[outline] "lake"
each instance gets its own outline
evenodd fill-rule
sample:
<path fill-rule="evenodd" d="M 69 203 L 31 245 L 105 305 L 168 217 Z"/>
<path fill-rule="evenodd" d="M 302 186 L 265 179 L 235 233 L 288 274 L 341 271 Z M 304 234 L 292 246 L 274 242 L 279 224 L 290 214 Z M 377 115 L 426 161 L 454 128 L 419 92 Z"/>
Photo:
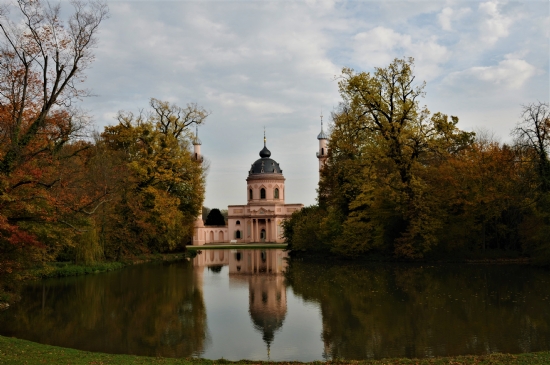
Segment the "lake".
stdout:
<path fill-rule="evenodd" d="M 393 357 L 423 357 L 483 354 L 494 352 L 515 353 L 550 350 L 550 271 L 525 265 L 485 265 L 323 264 L 287 260 L 283 250 L 204 250 L 190 261 L 136 265 L 118 271 L 87 276 L 53 279 L 29 283 L 23 289 L 21 302 L 0 313 L 0 334 L 53 345 L 100 352 L 170 357 L 192 357 L 286 361 L 291 360 L 363 359 Z"/>

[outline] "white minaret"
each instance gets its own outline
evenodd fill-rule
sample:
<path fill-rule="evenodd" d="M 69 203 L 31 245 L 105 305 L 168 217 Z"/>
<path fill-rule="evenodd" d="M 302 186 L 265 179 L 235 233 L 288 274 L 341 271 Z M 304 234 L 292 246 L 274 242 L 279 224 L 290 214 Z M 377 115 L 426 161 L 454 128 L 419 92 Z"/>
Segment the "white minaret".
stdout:
<path fill-rule="evenodd" d="M 319 160 L 319 173 L 320 173 L 325 163 L 328 156 L 328 152 L 327 143 L 328 138 L 324 132 L 323 128 L 322 113 L 321 116 L 321 131 L 317 137 L 319 141 L 319 150 L 316 155 Z"/>
<path fill-rule="evenodd" d="M 198 126 L 196 126 L 196 132 L 195 137 L 193 141 L 194 149 L 194 154 L 193 159 L 201 163 L 203 162 L 203 158 L 201 154 L 201 146 L 202 142 L 200 140 L 198 136 Z"/>
<path fill-rule="evenodd" d="M 202 217 L 202 203 L 194 223 L 193 236 L 193 245 L 205 245 L 205 238 L 202 231 L 199 229 L 204 227 L 204 223 Z M 203 161 L 203 157 L 201 154 L 201 142 L 198 136 L 198 127 L 197 125 L 196 130 L 195 138 L 193 139 L 194 151 L 193 160 L 197 161 L 201 165 Z"/>

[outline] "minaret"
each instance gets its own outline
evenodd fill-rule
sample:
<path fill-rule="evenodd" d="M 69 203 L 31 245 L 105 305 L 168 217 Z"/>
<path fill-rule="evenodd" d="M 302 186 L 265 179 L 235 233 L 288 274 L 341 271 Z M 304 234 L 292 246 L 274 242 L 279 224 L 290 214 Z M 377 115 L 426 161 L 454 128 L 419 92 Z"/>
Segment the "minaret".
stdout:
<path fill-rule="evenodd" d="M 317 137 L 319 141 L 319 150 L 316 155 L 319 160 L 319 173 L 320 173 L 325 163 L 328 156 L 328 152 L 327 143 L 328 138 L 324 132 L 323 127 L 323 118 L 322 113 L 320 117 L 321 119 L 321 131 Z"/>
<path fill-rule="evenodd" d="M 194 154 L 193 159 L 201 163 L 203 162 L 203 158 L 201 154 L 201 146 L 202 142 L 200 140 L 198 136 L 198 124 L 196 127 L 196 132 L 195 137 L 193 140 L 194 150 Z"/>
<path fill-rule="evenodd" d="M 199 229 L 204 227 L 204 223 L 202 217 L 202 202 L 194 222 L 193 237 L 193 245 L 205 245 L 205 238 L 202 231 Z M 203 162 L 203 157 L 201 153 L 201 146 L 202 142 L 200 140 L 198 136 L 198 126 L 196 126 L 196 132 L 195 137 L 193 140 L 194 150 L 194 154 L 192 158 L 200 164 Z"/>

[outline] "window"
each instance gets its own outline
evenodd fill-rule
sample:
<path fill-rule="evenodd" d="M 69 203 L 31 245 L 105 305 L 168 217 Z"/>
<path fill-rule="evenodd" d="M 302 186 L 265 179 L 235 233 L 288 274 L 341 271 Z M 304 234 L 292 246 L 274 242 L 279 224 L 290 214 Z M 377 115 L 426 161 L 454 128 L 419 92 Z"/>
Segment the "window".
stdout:
<path fill-rule="evenodd" d="M 277 188 L 275 188 L 274 193 L 274 199 L 279 199 L 279 189 Z"/>
<path fill-rule="evenodd" d="M 321 155 L 324 155 L 324 148 L 322 148 L 321 151 Z"/>
<path fill-rule="evenodd" d="M 249 189 L 249 200 L 252 200 L 253 198 L 253 193 L 252 189 Z"/>
<path fill-rule="evenodd" d="M 237 239 L 241 239 L 241 231 L 239 230 L 238 229 L 235 233 L 235 238 Z"/>
<path fill-rule="evenodd" d="M 266 199 L 266 192 L 264 188 L 263 187 L 260 191 L 261 199 Z"/>
<path fill-rule="evenodd" d="M 240 225 L 240 221 L 238 219 L 236 222 L 236 225 Z"/>

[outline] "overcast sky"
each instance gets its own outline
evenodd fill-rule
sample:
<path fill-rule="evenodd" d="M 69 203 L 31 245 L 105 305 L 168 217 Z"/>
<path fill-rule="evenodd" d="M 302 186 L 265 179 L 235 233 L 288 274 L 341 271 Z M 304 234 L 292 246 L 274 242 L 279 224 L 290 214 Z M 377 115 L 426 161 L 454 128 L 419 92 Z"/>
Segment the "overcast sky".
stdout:
<path fill-rule="evenodd" d="M 327 118 L 339 102 L 336 78 L 344 67 L 351 67 L 358 71 L 373 71 L 374 67 L 385 67 L 396 57 L 411 56 L 415 58 L 415 75 L 427 83 L 425 103 L 432 112 L 439 111 L 460 117 L 459 127 L 466 130 L 487 129 L 503 141 L 509 140 L 509 133 L 518 119 L 523 103 L 549 100 L 550 6 L 548 0 L 508 1 L 202 1 L 109 1 L 110 18 L 102 24 L 95 61 L 88 71 L 86 84 L 97 96 L 85 100 L 82 105 L 93 115 L 97 130 L 115 122 L 114 118 L 118 110 L 136 111 L 147 107 L 151 97 L 176 103 L 181 106 L 195 102 L 212 112 L 199 132 L 203 153 L 210 163 L 205 203 L 207 207 L 224 209 L 229 204 L 246 204 L 246 179 L 248 170 L 263 146 L 263 127 L 267 132 L 267 145 L 286 178 L 286 203 L 314 204 L 318 179 L 317 136 L 320 130 L 320 112 Z"/>

